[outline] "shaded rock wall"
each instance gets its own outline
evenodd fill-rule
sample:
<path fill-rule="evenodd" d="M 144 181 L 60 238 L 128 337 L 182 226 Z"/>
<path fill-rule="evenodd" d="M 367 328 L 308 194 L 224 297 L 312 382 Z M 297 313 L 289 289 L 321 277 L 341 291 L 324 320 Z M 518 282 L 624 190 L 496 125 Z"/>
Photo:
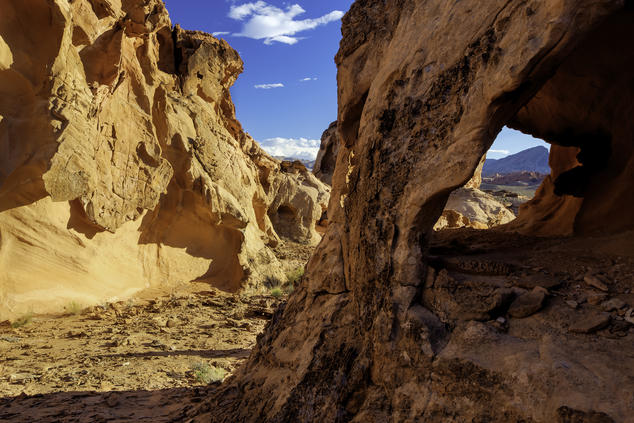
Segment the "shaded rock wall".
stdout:
<path fill-rule="evenodd" d="M 314 165 L 313 172 L 318 179 L 327 184 L 332 186 L 332 175 L 333 175 L 339 149 L 337 130 L 337 121 L 331 123 L 327 129 L 322 134 L 320 147 Z"/>
<path fill-rule="evenodd" d="M 85 304 L 128 295 L 145 287 L 201 280 L 231 291 L 282 272 L 268 247 L 280 240 L 269 216 L 285 198 L 302 195 L 312 200 L 296 206 L 302 216 L 319 216 L 327 202 L 328 188 L 312 177 L 309 187 L 295 175 L 287 173 L 245 134 L 236 118 L 229 90 L 243 67 L 241 59 L 229 45 L 206 34 L 173 28 L 162 1 L 110 0 L 47 1 L 3 1 L 0 24 L 0 317 L 27 311 L 58 311 L 71 299 Z M 292 236 L 299 242 L 316 243 L 315 218 L 291 222 L 298 226 Z"/>
<path fill-rule="evenodd" d="M 630 53 L 634 35 L 631 12 L 612 17 L 586 36 L 584 40 L 570 55 L 541 89 L 517 114 L 508 125 L 535 135 L 553 144 L 549 161 L 553 173 L 543 184 L 535 199 L 520 210 L 520 218 L 514 227 L 525 232 L 584 234 L 616 232 L 633 228 L 634 224 L 631 214 L 622 212 L 634 206 L 634 191 L 632 187 L 634 179 L 634 123 L 628 118 L 634 110 L 632 99 L 634 92 L 631 75 L 623 70 L 634 66 L 634 57 Z M 557 214 L 556 220 L 550 216 L 553 212 Z"/>
<path fill-rule="evenodd" d="M 577 231 L 592 230 L 599 216 L 616 219 L 605 228 L 616 230 L 632 226 L 632 214 L 594 204 L 592 199 L 632 191 L 631 164 L 631 120 L 621 115 L 632 108 L 631 96 L 600 96 L 593 101 L 565 101 L 549 89 L 576 54 L 620 20 L 621 37 L 603 43 L 602 61 L 587 60 L 574 68 L 582 75 L 586 68 L 602 69 L 600 63 L 621 63 L 632 55 L 625 50 L 634 22 L 630 1 L 525 1 L 357 0 L 343 20 L 343 39 L 337 56 L 340 148 L 334 174 L 327 233 L 310 261 L 303 283 L 273 319 L 245 366 L 213 398 L 215 421 L 321 421 L 344 422 L 425 421 L 440 422 L 485 421 L 508 422 L 631 421 L 631 398 L 622 397 L 623 383 L 631 387 L 631 371 L 602 366 L 604 354 L 620 354 L 620 348 L 596 347 L 580 335 L 570 336 L 537 318 L 509 338 L 479 322 L 509 294 L 493 290 L 472 302 L 476 315 L 450 308 L 461 296 L 460 280 L 430 270 L 427 250 L 432 230 L 451 192 L 468 181 L 504 123 L 552 141 L 531 117 L 553 116 L 544 125 L 564 115 L 584 127 L 583 134 L 599 132 L 596 143 L 605 143 L 605 131 L 623 140 L 622 155 L 612 156 L 615 173 L 596 176 L 613 168 L 591 164 L 595 182 L 604 184 L 601 194 L 588 185 L 583 199 L 568 196 L 555 198 L 545 182 L 540 195 L 546 205 L 561 201 L 559 209 Z M 633 87 L 630 73 L 622 66 L 615 77 L 586 90 L 591 78 L 578 81 L 576 96 Z M 551 157 L 552 168 L 572 166 L 569 149 Z M 604 127 L 600 104 L 612 105 L 611 126 Z M 566 374 L 559 372 L 558 362 L 584 363 L 566 367 Z M 546 209 L 534 202 L 535 210 L 525 213 L 536 217 Z M 598 374 L 608 375 L 597 389 Z M 542 223 L 557 217 L 543 213 Z M 530 296 L 543 300 L 543 293 L 535 292 Z"/>

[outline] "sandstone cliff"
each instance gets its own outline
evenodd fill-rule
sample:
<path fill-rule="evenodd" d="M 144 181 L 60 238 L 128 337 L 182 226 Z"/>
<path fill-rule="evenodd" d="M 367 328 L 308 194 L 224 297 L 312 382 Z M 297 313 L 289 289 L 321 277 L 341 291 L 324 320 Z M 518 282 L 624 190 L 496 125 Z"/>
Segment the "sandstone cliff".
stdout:
<path fill-rule="evenodd" d="M 624 308 L 601 303 L 610 295 L 625 297 L 634 287 L 634 280 L 618 267 L 624 256 L 631 262 L 634 250 L 630 232 L 600 242 L 583 238 L 544 240 L 527 235 L 617 233 L 634 228 L 632 215 L 634 174 L 631 53 L 634 13 L 631 1 L 529 1 L 357 0 L 343 20 L 343 39 L 337 56 L 340 148 L 335 169 L 327 232 L 308 265 L 305 278 L 262 335 L 247 364 L 212 399 L 212 421 L 283 422 L 287 421 L 370 422 L 632 422 L 634 375 L 628 363 L 634 350 Z M 451 238 L 453 231 L 431 231 L 452 191 L 468 182 L 482 158 L 505 123 L 554 143 L 550 159 L 552 171 L 534 200 L 521 211 L 516 228 L 528 236 L 494 231 L 463 232 L 463 238 Z M 579 256 L 590 264 L 580 267 Z"/>
<path fill-rule="evenodd" d="M 241 130 L 228 90 L 242 70 L 242 60 L 229 45 L 206 34 L 173 28 L 162 1 L 115 0 L 37 1 L 4 0 L 0 17 L 0 318 L 27 311 L 58 311 L 71 299 L 85 304 L 125 297 L 143 288 L 202 279 L 231 292 L 269 276 L 282 276 L 277 261 L 266 245 L 275 245 L 281 234 L 300 242 L 315 243 L 320 239 L 314 228 L 328 200 L 328 188 L 313 177 L 286 172 Z M 283 234 L 274 225 L 284 218 Z"/>

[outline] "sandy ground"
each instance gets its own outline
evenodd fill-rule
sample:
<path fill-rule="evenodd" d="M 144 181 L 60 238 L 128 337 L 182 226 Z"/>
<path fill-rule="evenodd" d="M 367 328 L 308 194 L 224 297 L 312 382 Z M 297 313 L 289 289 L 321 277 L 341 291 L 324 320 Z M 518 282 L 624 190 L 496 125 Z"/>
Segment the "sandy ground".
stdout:
<path fill-rule="evenodd" d="M 0 422 L 200 422 L 209 420 L 210 410 L 206 400 L 220 384 L 218 374 L 228 376 L 246 359 L 268 320 L 285 298 L 276 298 L 270 294 L 236 295 L 224 293 L 202 284 L 187 284 L 170 293 L 148 292 L 134 300 L 94 307 L 63 316 L 34 316 L 31 322 L 17 328 L 0 324 Z M 548 298 L 539 314 L 571 327 L 594 316 L 605 318 L 607 323 L 587 330 L 591 337 L 617 339 L 629 346 L 634 333 L 634 232 L 611 237 L 543 239 L 497 232 L 460 229 L 436 233 L 430 249 L 430 260 L 442 261 L 449 268 L 465 272 L 493 272 L 514 286 L 518 284 L 527 289 L 537 285 L 547 288 Z M 276 252 L 293 269 L 306 261 L 312 248 L 283 245 Z M 511 319 L 510 332 L 524 320 Z"/>
<path fill-rule="evenodd" d="M 21 326 L 13 328 L 12 322 L 0 322 L 0 422 L 117 422 L 143 422 L 184 421 L 188 410 L 193 410 L 219 383 L 223 376 L 227 377 L 248 357 L 257 337 L 276 309 L 286 299 L 286 292 L 281 296 L 269 289 L 259 293 L 228 294 L 198 282 L 170 288 L 170 292 L 149 289 L 132 299 L 83 309 L 78 308 L 56 316 L 32 316 Z M 289 273 L 303 267 L 313 250 L 310 246 L 282 242 L 275 252 Z"/>
<path fill-rule="evenodd" d="M 4 328 L 0 333 L 0 421 L 22 422 L 55 421 L 62 416 L 69 421 L 145 421 L 157 421 L 158 417 L 169 420 L 174 405 L 180 414 L 187 402 L 203 397 L 213 385 L 213 371 L 217 379 L 230 374 L 248 356 L 256 339 L 281 299 L 271 297 L 230 295 L 206 288 L 190 293 L 181 293 L 148 301 L 140 299 L 87 309 L 78 315 L 33 317 L 32 321 L 19 328 Z M 37 408 L 42 401 L 48 402 L 45 408 Z"/>

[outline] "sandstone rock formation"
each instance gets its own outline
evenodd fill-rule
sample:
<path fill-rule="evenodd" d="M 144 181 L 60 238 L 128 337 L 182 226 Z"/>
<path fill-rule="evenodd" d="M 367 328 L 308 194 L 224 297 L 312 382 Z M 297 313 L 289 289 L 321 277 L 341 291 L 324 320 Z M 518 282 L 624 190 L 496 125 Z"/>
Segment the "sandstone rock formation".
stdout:
<path fill-rule="evenodd" d="M 465 227 L 477 229 L 487 229 L 508 223 L 515 219 L 515 215 L 491 195 L 484 192 L 476 188 L 469 188 L 461 187 L 452 192 L 450 196 L 439 220 L 434 226 L 435 231 L 447 228 L 456 228 Z"/>
<path fill-rule="evenodd" d="M 451 229 L 464 227 L 478 229 L 489 229 L 493 227 L 508 223 L 515 219 L 515 215 L 503 204 L 491 195 L 484 192 L 479 189 L 482 182 L 482 171 L 486 156 L 483 156 L 472 178 L 463 186 L 453 191 L 448 198 L 445 208 L 438 221 L 434 226 L 434 230 Z"/>
<path fill-rule="evenodd" d="M 528 1 L 357 0 L 343 20 L 343 39 L 337 56 L 340 148 L 334 174 L 327 233 L 310 261 L 303 282 L 262 335 L 246 366 L 212 399 L 213 421 L 446 422 L 482 421 L 503 422 L 632 422 L 634 375 L 626 363 L 633 350 L 628 322 L 618 321 L 625 339 L 582 334 L 573 323 L 596 306 L 589 304 L 576 311 L 553 298 L 544 314 L 507 316 L 509 304 L 532 291 L 530 313 L 543 305 L 534 288 L 550 289 L 565 280 L 566 296 L 575 294 L 574 256 L 599 254 L 598 246 L 632 256 L 631 232 L 614 245 L 591 243 L 562 239 L 554 256 L 554 244 L 538 244 L 529 237 L 482 230 L 464 240 L 451 239 L 429 251 L 431 238 L 459 231 L 431 231 L 452 191 L 468 182 L 485 152 L 505 123 L 554 143 L 550 161 L 553 173 L 544 183 L 536 199 L 522 210 L 517 228 L 527 234 L 587 234 L 598 230 L 614 234 L 634 227 L 631 212 L 634 180 L 632 74 L 631 42 L 634 35 L 634 8 L 631 1 Z M 609 289 L 622 296 L 634 287 L 634 280 L 613 278 Z M 598 324 L 583 325 L 583 331 L 593 332 L 611 323 L 609 315 Z M 476 237 L 494 236 L 487 251 Z M 548 275 L 538 266 L 553 254 Z M 526 252 L 534 253 L 533 268 L 527 268 Z M 614 256 L 600 262 L 608 273 Z M 513 263 L 498 260 L 514 250 Z"/>
<path fill-rule="evenodd" d="M 311 176 L 288 174 L 243 131 L 235 116 L 229 89 L 242 69 L 242 60 L 229 45 L 206 34 L 173 28 L 162 0 L 126 0 L 52 0 L 47 2 L 4 0 L 0 17 L 0 317 L 27 311 L 58 311 L 72 299 L 87 305 L 114 297 L 123 298 L 142 288 L 202 279 L 230 291 L 281 272 L 271 251 L 265 247 L 279 241 L 275 224 L 291 205 L 299 218 L 287 220 L 283 232 L 300 242 L 316 243 L 315 222 L 327 203 L 328 188 Z"/>
<path fill-rule="evenodd" d="M 486 229 L 511 222 L 516 216 L 492 196 L 479 190 L 482 180 L 482 170 L 487 156 L 483 156 L 472 177 L 464 186 L 452 192 L 447 202 L 445 209 L 439 219 L 434 226 L 435 230 L 449 229 L 465 227 L 477 229 Z M 320 148 L 313 172 L 320 180 L 327 184 L 331 184 L 339 146 L 337 130 L 337 122 L 333 122 L 322 135 Z"/>
<path fill-rule="evenodd" d="M 313 172 L 318 179 L 327 184 L 332 186 L 332 175 L 333 175 L 339 149 L 337 129 L 337 121 L 331 123 L 327 129 L 322 133 L 320 148 L 315 161 Z"/>

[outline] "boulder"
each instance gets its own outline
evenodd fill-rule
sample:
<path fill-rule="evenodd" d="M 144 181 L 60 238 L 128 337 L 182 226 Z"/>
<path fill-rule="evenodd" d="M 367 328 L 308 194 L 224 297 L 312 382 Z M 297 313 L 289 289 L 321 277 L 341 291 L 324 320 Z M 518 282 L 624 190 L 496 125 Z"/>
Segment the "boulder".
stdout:
<path fill-rule="evenodd" d="M 467 227 L 477 229 L 487 229 L 511 222 L 515 218 L 514 214 L 492 196 L 476 188 L 461 187 L 451 193 L 440 219 L 434 226 L 435 231 L 447 228 L 452 228 Z M 456 214 L 462 218 L 455 218 Z"/>

